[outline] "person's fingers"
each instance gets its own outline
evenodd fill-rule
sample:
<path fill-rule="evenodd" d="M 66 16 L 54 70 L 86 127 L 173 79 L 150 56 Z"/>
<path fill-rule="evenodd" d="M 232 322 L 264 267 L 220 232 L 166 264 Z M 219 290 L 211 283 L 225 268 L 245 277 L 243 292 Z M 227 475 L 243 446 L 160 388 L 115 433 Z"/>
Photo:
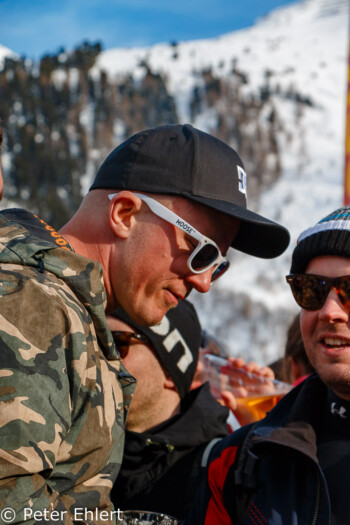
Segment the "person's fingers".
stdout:
<path fill-rule="evenodd" d="M 221 398 L 223 402 L 224 405 L 228 407 L 231 411 L 235 411 L 237 407 L 237 402 L 235 397 L 231 392 L 227 391 L 222 391 L 221 394 Z"/>
<path fill-rule="evenodd" d="M 269 379 L 274 379 L 275 377 L 275 375 L 273 371 L 270 367 L 266 366 L 260 368 L 254 373 L 256 373 L 261 376 L 265 377 Z"/>
<path fill-rule="evenodd" d="M 247 362 L 242 358 L 227 358 L 231 365 L 237 368 L 241 368 L 246 371 L 252 373 L 258 374 L 260 376 L 265 377 L 273 380 L 275 376 L 273 371 L 270 367 L 266 366 L 260 367 L 260 365 L 253 361 Z"/>
<path fill-rule="evenodd" d="M 229 357 L 227 360 L 228 360 L 228 362 L 232 364 L 232 366 L 239 368 L 241 368 L 245 366 L 246 365 L 246 361 L 242 358 Z"/>

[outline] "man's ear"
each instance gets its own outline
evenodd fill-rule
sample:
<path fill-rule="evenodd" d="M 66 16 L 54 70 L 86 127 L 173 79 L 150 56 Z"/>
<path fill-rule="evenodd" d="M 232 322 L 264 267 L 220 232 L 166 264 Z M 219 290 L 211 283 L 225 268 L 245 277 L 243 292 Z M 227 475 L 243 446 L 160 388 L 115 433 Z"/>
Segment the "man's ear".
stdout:
<path fill-rule="evenodd" d="M 109 214 L 109 223 L 114 234 L 121 238 L 127 238 L 134 223 L 134 217 L 141 207 L 142 201 L 131 192 L 129 191 L 119 191 L 113 198 L 110 203 Z"/>
<path fill-rule="evenodd" d="M 174 382 L 168 374 L 166 374 L 166 377 L 164 381 L 164 388 L 170 389 L 171 390 L 175 390 L 177 393 L 177 389 Z"/>

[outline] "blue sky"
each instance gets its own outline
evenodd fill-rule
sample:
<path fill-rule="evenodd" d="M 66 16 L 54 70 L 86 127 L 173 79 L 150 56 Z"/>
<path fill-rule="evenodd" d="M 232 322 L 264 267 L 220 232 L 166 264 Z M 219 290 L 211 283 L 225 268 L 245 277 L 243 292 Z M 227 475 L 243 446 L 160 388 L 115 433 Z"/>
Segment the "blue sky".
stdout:
<path fill-rule="evenodd" d="M 105 49 L 116 47 L 146 46 L 161 42 L 179 41 L 214 37 L 238 29 L 252 25 L 257 18 L 262 16 L 278 6 L 294 3 L 290 0 L 69 0 L 0 0 L 0 43 L 18 53 L 33 58 L 38 58 L 47 53 L 55 53 L 61 47 L 72 49 L 84 40 L 100 41 Z"/>

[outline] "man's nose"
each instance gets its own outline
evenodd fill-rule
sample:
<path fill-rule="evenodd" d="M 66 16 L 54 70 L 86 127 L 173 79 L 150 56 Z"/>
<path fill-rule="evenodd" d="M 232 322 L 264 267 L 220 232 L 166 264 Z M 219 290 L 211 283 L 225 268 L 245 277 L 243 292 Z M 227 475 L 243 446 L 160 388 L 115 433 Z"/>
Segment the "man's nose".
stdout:
<path fill-rule="evenodd" d="M 335 290 L 332 288 L 329 293 L 323 306 L 319 311 L 319 318 L 325 321 L 334 323 L 339 322 L 347 322 L 349 319 L 349 311 L 341 302 Z"/>
<path fill-rule="evenodd" d="M 187 274 L 186 279 L 187 282 L 190 283 L 195 290 L 200 293 L 205 293 L 210 290 L 212 274 L 214 270 L 214 266 L 202 273 L 197 274 L 192 272 Z"/>

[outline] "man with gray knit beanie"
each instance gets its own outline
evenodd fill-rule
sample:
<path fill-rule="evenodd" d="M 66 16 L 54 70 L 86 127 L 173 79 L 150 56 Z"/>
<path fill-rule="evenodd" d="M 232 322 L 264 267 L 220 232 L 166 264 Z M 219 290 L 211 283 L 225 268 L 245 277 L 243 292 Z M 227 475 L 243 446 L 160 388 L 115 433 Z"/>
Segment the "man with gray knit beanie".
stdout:
<path fill-rule="evenodd" d="M 316 372 L 286 395 L 266 417 L 256 425 L 243 427 L 220 442 L 214 449 L 210 458 L 206 483 L 202 487 L 186 524 L 221 524 L 262 523 L 266 525 L 303 525 L 309 523 L 329 525 L 343 525 L 349 522 L 350 510 L 349 486 L 350 480 L 350 216 L 350 205 L 335 211 L 301 233 L 292 256 L 291 273 L 286 278 L 295 299 L 301 309 L 300 316 L 301 332 L 308 357 Z"/>

